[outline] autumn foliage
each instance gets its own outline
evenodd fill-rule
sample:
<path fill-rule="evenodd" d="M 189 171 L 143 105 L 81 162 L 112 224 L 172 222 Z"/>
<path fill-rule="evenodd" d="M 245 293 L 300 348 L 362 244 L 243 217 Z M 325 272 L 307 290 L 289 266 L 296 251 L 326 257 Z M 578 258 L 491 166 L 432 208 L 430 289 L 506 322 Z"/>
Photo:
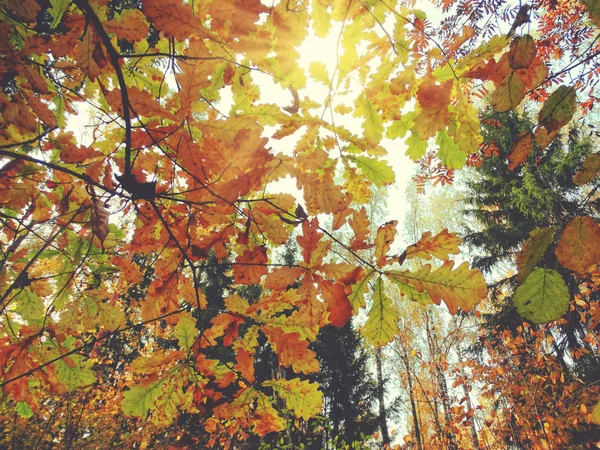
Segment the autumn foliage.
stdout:
<path fill-rule="evenodd" d="M 0 10 L 0 157 L 1 256 L 0 263 L 0 375 L 3 397 L 24 418 L 43 414 L 50 398 L 95 403 L 106 419 L 117 412 L 157 430 L 170 429 L 183 414 L 199 414 L 210 445 L 231 446 L 253 434 L 262 436 L 285 428 L 284 407 L 294 420 L 307 420 L 321 412 L 322 393 L 307 376 L 320 370 L 311 344 L 325 324 L 342 327 L 363 308 L 368 316 L 361 332 L 368 343 L 380 349 L 399 334 L 399 312 L 390 291 L 424 305 L 444 303 L 452 314 L 471 311 L 488 293 L 482 273 L 449 258 L 459 253 L 460 239 L 453 233 L 425 234 L 405 251 L 394 244 L 398 222 L 372 223 L 367 209 L 373 190 L 395 182 L 382 139 L 404 139 L 409 157 L 417 161 L 432 144 L 433 155 L 446 170 L 460 169 L 480 153 L 481 135 L 477 106 L 485 83 L 496 111 L 514 110 L 528 97 L 544 101 L 536 128 L 523 136 L 508 158 L 513 170 L 525 161 L 534 143 L 542 148 L 554 140 L 577 112 L 580 84 L 550 86 L 549 51 L 564 52 L 558 43 L 534 38 L 535 33 L 489 35 L 466 26 L 447 51 L 429 33 L 425 14 L 409 4 L 378 1 L 329 1 L 293 2 L 144 0 L 138 3 L 97 0 L 4 1 Z M 565 282 L 552 268 L 534 268 L 540 229 L 518 257 L 519 273 L 528 272 L 514 298 L 520 313 L 536 323 L 560 319 L 572 299 L 563 288 L 551 312 L 521 297 L 540 299 L 540 282 L 559 292 Z M 589 274 L 600 256 L 598 221 L 591 217 L 578 217 L 565 226 L 555 252 L 563 268 Z M 302 67 L 298 48 L 310 33 L 321 39 L 333 33 L 338 41 L 338 57 L 333 71 L 321 62 Z M 201 289 L 210 265 L 228 266 L 234 283 L 221 304 Z M 269 347 L 287 376 L 256 377 L 257 355 Z M 290 266 L 278 258 L 277 249 L 292 239 L 300 246 L 300 257 Z M 584 185 L 598 174 L 597 154 L 585 164 L 577 179 Z M 279 180 L 293 180 L 301 195 L 278 192 Z M 312 84 L 321 83 L 329 93 L 323 98 L 308 98 Z M 272 88 L 280 92 L 280 103 L 267 103 L 261 91 Z M 260 285 L 260 295 L 253 300 L 241 295 L 239 289 Z M 416 258 L 425 261 L 417 270 L 408 263 Z M 290 137 L 295 144 L 288 152 L 283 144 Z M 86 132 L 75 132 L 77 120 Z M 354 119 L 360 126 L 345 126 Z"/>

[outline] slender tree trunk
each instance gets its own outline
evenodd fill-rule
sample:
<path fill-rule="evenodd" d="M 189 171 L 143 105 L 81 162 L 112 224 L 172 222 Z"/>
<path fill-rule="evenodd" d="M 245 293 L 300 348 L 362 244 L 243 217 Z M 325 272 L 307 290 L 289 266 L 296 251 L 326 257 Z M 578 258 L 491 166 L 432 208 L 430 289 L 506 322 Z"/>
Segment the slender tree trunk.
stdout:
<path fill-rule="evenodd" d="M 381 349 L 376 349 L 375 357 L 376 359 L 377 376 L 378 390 L 379 412 L 379 423 L 382 435 L 382 440 L 384 445 L 389 445 L 391 442 L 387 426 L 387 417 L 384 399 L 384 385 L 382 368 L 381 355 Z"/>
<path fill-rule="evenodd" d="M 443 411 L 447 429 L 446 434 L 448 440 L 447 447 L 450 450 L 458 450 L 458 445 L 455 436 L 448 427 L 452 422 L 452 417 L 450 401 L 448 388 L 446 378 L 439 361 L 435 361 L 435 371 L 438 382 Z M 434 359 L 441 355 L 437 344 L 437 337 L 434 328 L 430 326 L 429 317 L 427 314 L 426 329 L 430 350 Z"/>
<path fill-rule="evenodd" d="M 418 450 L 423 450 L 422 440 L 419 422 L 418 420 L 416 404 L 414 398 L 414 392 L 412 376 L 411 370 L 409 364 L 408 355 L 405 348 L 402 346 L 402 357 L 407 375 L 407 379 L 409 396 L 413 421 L 414 432 Z"/>

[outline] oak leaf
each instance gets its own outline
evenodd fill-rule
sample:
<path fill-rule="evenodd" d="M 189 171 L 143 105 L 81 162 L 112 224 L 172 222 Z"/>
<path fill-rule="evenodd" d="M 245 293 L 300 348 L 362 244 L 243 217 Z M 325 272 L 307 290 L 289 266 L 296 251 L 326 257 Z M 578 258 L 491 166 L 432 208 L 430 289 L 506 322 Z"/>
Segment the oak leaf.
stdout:
<path fill-rule="evenodd" d="M 345 286 L 325 280 L 319 280 L 319 287 L 326 305 L 327 311 L 329 314 L 329 323 L 334 326 L 339 327 L 343 327 L 352 316 L 352 307 L 345 291 Z"/>
<path fill-rule="evenodd" d="M 324 235 L 318 231 L 319 225 L 318 219 L 315 217 L 311 221 L 305 220 L 302 224 L 302 229 L 303 233 L 301 236 L 297 236 L 296 240 L 302 249 L 302 255 L 305 263 L 310 264 L 313 253 L 317 250 L 319 242 Z"/>
<path fill-rule="evenodd" d="M 316 359 L 316 354 L 308 348 L 309 344 L 307 340 L 301 338 L 299 333 L 283 333 L 279 328 L 265 326 L 262 329 L 269 341 L 272 345 L 281 365 L 285 367 L 291 367 L 296 373 L 310 373 L 319 371 L 319 365 Z"/>
<path fill-rule="evenodd" d="M 268 262 L 267 249 L 263 245 L 255 247 L 253 250 L 248 249 L 236 258 L 233 270 L 235 282 L 241 284 L 250 285 L 259 283 L 262 276 L 268 274 L 268 269 L 264 264 Z"/>
<path fill-rule="evenodd" d="M 197 17 L 191 4 L 187 4 L 177 0 L 148 0 L 143 3 L 142 8 L 143 12 L 156 29 L 164 33 L 165 35 L 182 41 L 194 37 L 206 38 L 211 36 L 210 30 L 205 27 L 201 19 Z"/>
<path fill-rule="evenodd" d="M 285 401 L 286 407 L 294 413 L 295 417 L 307 420 L 319 414 L 322 409 L 323 396 L 318 384 L 307 380 L 301 380 L 297 378 L 289 380 L 284 379 L 268 381 L 262 384 L 266 387 L 271 387 L 276 394 Z"/>
<path fill-rule="evenodd" d="M 398 330 L 396 323 L 399 318 L 399 314 L 391 299 L 386 293 L 386 289 L 382 278 L 380 276 L 375 283 L 372 296 L 373 304 L 368 314 L 368 318 L 363 328 L 363 334 L 370 344 L 378 348 L 380 348 L 390 342 L 396 337 Z"/>
<path fill-rule="evenodd" d="M 145 21 L 142 12 L 138 9 L 126 9 L 119 15 L 114 18 L 103 23 L 104 27 L 107 32 L 114 34 L 119 39 L 125 39 L 131 42 L 141 41 L 143 39 L 148 35 L 149 29 L 148 25 Z"/>
<path fill-rule="evenodd" d="M 415 258 L 421 258 L 426 260 L 430 260 L 434 256 L 443 261 L 447 260 L 450 254 L 459 254 L 459 246 L 461 243 L 461 239 L 457 237 L 455 233 L 448 232 L 448 229 L 445 229 L 433 237 L 430 231 L 424 233 L 416 244 L 410 246 L 405 250 L 406 254 L 406 259 Z"/>
<path fill-rule="evenodd" d="M 387 254 L 395 238 L 397 221 L 396 220 L 392 220 L 379 227 L 377 233 L 375 243 L 375 257 L 377 266 L 382 267 L 387 263 Z"/>
<path fill-rule="evenodd" d="M 479 270 L 469 269 L 467 263 L 462 264 L 453 272 L 454 261 L 445 261 L 443 265 L 437 269 L 432 268 L 428 263 L 415 272 L 407 271 L 389 272 L 385 273 L 391 278 L 405 284 L 411 285 L 419 292 L 426 292 L 435 304 L 439 304 L 443 300 L 452 314 L 456 313 L 459 308 L 468 312 L 487 295 L 487 287 L 484 278 Z"/>

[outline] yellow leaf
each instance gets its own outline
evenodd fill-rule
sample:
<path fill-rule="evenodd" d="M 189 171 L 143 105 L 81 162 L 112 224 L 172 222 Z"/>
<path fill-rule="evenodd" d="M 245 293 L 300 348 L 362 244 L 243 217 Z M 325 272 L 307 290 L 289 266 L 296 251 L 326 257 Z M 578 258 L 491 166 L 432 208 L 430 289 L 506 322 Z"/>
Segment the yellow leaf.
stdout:
<path fill-rule="evenodd" d="M 452 314 L 456 313 L 460 307 L 463 311 L 469 311 L 487 295 L 487 287 L 484 278 L 479 270 L 469 269 L 467 263 L 462 264 L 453 272 L 454 261 L 446 261 L 439 269 L 433 269 L 431 265 L 427 264 L 415 272 L 408 271 L 390 272 L 386 273 L 389 277 L 405 284 L 412 285 L 419 292 L 426 292 L 434 303 L 439 304 L 443 300 Z"/>
<path fill-rule="evenodd" d="M 409 246 L 406 250 L 406 258 L 421 258 L 429 261 L 433 255 L 443 261 L 447 260 L 450 254 L 459 254 L 459 246 L 461 243 L 461 239 L 457 237 L 455 233 L 449 233 L 447 229 L 443 229 L 438 235 L 432 237 L 432 233 L 428 231 L 424 233 L 416 244 Z"/>
<path fill-rule="evenodd" d="M 386 295 L 386 290 L 383 280 L 380 276 L 376 282 L 372 296 L 373 304 L 368 314 L 368 318 L 363 329 L 363 334 L 370 344 L 378 348 L 382 347 L 393 340 L 399 330 L 396 323 L 399 318 L 399 314 L 390 297 Z"/>
<path fill-rule="evenodd" d="M 262 384 L 266 387 L 271 387 L 276 394 L 285 401 L 286 407 L 294 413 L 295 417 L 307 420 L 321 413 L 323 397 L 318 384 L 305 380 L 301 380 L 297 378 L 289 380 L 284 379 L 268 381 Z"/>
<path fill-rule="evenodd" d="M 370 146 L 374 146 L 378 145 L 382 138 L 384 128 L 382 119 L 376 107 L 368 97 L 366 93 L 362 93 L 355 101 L 355 106 L 354 117 L 365 117 L 362 125 L 364 132 L 364 137 Z"/>
<path fill-rule="evenodd" d="M 513 110 L 519 105 L 525 96 L 525 84 L 522 79 L 513 72 L 506 76 L 497 88 L 492 94 L 492 105 L 496 111 L 503 112 Z"/>
<path fill-rule="evenodd" d="M 329 88 L 330 82 L 330 78 L 325 64 L 321 62 L 311 62 L 309 66 L 309 72 L 312 77 L 317 81 L 323 84 Z"/>

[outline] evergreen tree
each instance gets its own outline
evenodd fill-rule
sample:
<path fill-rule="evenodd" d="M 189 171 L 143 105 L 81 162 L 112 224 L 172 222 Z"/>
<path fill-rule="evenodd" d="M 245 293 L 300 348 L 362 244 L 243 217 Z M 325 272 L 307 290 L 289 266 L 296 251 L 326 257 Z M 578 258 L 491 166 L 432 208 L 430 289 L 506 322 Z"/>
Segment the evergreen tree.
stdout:
<path fill-rule="evenodd" d="M 484 137 L 482 163 L 473 179 L 467 183 L 469 191 L 467 217 L 477 219 L 468 230 L 464 241 L 479 254 L 474 258 L 474 265 L 500 281 L 492 283 L 491 295 L 493 307 L 489 314 L 482 314 L 484 330 L 480 344 L 471 349 L 477 354 L 484 354 L 485 345 L 501 352 L 504 347 L 504 331 L 508 331 L 512 337 L 519 339 L 523 347 L 538 348 L 550 362 L 556 360 L 560 365 L 565 380 L 577 380 L 590 387 L 600 379 L 600 359 L 597 350 L 588 344 L 586 336 L 599 330 L 598 323 L 587 319 L 587 309 L 574 304 L 558 324 L 542 325 L 530 324 L 535 333 L 523 333 L 523 319 L 517 312 L 513 302 L 513 295 L 520 282 L 515 270 L 515 257 L 534 229 L 551 227 L 556 231 L 554 239 L 537 265 L 558 271 L 565 280 L 572 298 L 576 295 L 583 296 L 589 305 L 599 301 L 598 289 L 580 289 L 587 282 L 594 283 L 593 279 L 586 280 L 586 275 L 571 272 L 560 264 L 554 252 L 558 238 L 566 225 L 576 216 L 588 216 L 598 221 L 600 217 L 600 204 L 596 194 L 600 180 L 579 187 L 573 180 L 586 158 L 593 150 L 591 140 L 583 139 L 580 130 L 573 129 L 565 136 L 556 138 L 546 149 L 539 148 L 535 143 L 526 161 L 511 171 L 507 159 L 515 146 L 521 133 L 530 131 L 534 126 L 530 119 L 511 113 L 492 113 L 482 121 L 482 133 Z M 584 448 L 578 446 L 600 438 L 600 429 L 586 430 L 583 434 L 573 426 L 568 448 Z M 526 441 L 517 442 L 508 437 L 511 445 L 529 446 Z M 540 341 L 540 336 L 552 345 L 544 346 Z M 524 358 L 536 358 L 535 354 L 526 354 Z M 506 361 L 512 357 L 508 352 Z M 504 269 L 507 277 L 500 273 Z"/>
<path fill-rule="evenodd" d="M 467 215 L 476 219 L 479 230 L 472 228 L 468 230 L 464 241 L 484 254 L 474 259 L 474 266 L 489 273 L 502 262 L 510 261 L 534 228 L 553 226 L 562 227 L 576 215 L 589 215 L 597 219 L 600 205 L 585 198 L 583 188 L 573 183 L 573 177 L 592 150 L 592 142 L 581 138 L 581 133 L 573 128 L 565 139 L 557 138 L 544 151 L 534 144 L 527 161 L 514 170 L 509 170 L 507 159 L 522 132 L 530 131 L 534 127 L 533 121 L 514 112 L 504 113 L 492 113 L 482 121 L 483 153 L 482 163 L 472 180 L 467 183 L 469 191 Z"/>

